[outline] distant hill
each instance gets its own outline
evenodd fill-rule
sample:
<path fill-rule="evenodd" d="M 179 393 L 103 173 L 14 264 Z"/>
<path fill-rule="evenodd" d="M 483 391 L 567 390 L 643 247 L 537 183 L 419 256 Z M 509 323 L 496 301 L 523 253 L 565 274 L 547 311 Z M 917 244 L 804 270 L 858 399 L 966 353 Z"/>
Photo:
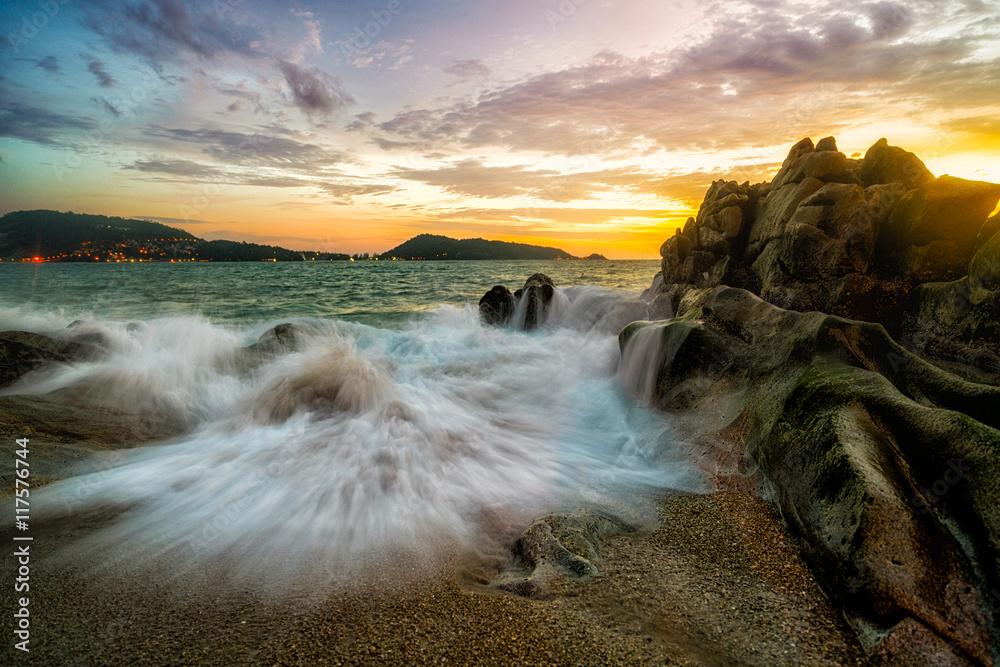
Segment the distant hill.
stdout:
<path fill-rule="evenodd" d="M 180 229 L 150 221 L 45 210 L 11 212 L 0 218 L 0 258 L 7 260 L 34 259 L 59 262 L 128 261 L 269 261 L 349 260 L 348 254 L 335 253 L 298 252 L 279 247 L 223 240 L 206 241 Z"/>
<path fill-rule="evenodd" d="M 33 210 L 8 213 L 0 219 L 0 257 L 9 258 L 34 257 L 48 258 L 67 257 L 88 245 L 106 247 L 134 241 L 169 239 L 175 243 L 193 243 L 199 240 L 185 231 L 154 222 L 96 215 L 69 213 L 46 210 Z"/>
<path fill-rule="evenodd" d="M 439 235 L 421 234 L 380 255 L 380 259 L 471 260 L 538 260 L 575 259 L 572 255 L 560 249 L 516 243 L 478 239 L 459 240 Z"/>

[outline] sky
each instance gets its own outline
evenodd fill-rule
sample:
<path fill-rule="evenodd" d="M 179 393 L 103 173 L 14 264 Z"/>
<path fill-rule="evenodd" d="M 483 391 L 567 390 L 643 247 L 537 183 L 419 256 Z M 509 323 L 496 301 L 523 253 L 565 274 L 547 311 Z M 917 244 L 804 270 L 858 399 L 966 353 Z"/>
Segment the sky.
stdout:
<path fill-rule="evenodd" d="M 934 173 L 1000 182 L 1000 3 L 971 0 L 850 1 L 534 0 L 357 0 L 266 2 L 257 0 L 3 0 L 0 4 L 0 212 L 40 208 L 160 220 L 197 235 L 333 252 L 383 252 L 420 233 L 517 241 L 616 258 L 656 258 L 660 244 L 696 210 L 712 180 L 769 181 L 794 142 L 833 134 L 846 154 L 862 154 L 881 137 L 918 154 Z"/>

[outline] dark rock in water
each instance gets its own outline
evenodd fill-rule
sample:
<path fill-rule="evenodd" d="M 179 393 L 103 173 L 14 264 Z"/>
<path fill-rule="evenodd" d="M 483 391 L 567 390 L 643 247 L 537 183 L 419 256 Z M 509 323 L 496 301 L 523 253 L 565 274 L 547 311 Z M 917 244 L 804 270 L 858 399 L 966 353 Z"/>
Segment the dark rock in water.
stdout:
<path fill-rule="evenodd" d="M 295 350 L 299 344 L 302 333 L 301 327 L 293 323 L 281 323 L 270 329 L 260 336 L 256 342 L 246 348 L 248 352 L 258 356 L 269 356 Z"/>
<path fill-rule="evenodd" d="M 1000 388 L 965 381 L 932 365 L 895 343 L 880 326 L 817 313 L 800 313 L 777 308 L 744 290 L 723 287 L 688 291 L 681 304 L 682 317 L 659 323 L 630 325 L 620 334 L 623 351 L 648 327 L 658 327 L 663 344 L 658 357 L 648 361 L 657 369 L 654 401 L 664 409 L 709 417 L 723 400 L 736 405 L 724 439 L 713 433 L 705 440 L 738 447 L 765 495 L 775 502 L 800 543 L 805 559 L 832 600 L 841 605 L 870 651 L 893 645 L 902 664 L 920 664 L 919 644 L 908 645 L 903 636 L 941 637 L 973 664 L 992 664 L 991 644 L 998 622 L 989 598 L 1000 583 L 1000 436 Z"/>
<path fill-rule="evenodd" d="M 901 148 L 889 145 L 887 139 L 881 137 L 866 153 L 862 164 L 861 178 L 866 186 L 881 184 L 900 183 L 907 190 L 919 188 L 934 179 L 933 175 L 916 155 Z"/>
<path fill-rule="evenodd" d="M 606 257 L 598 253 L 594 253 L 582 259 L 591 260 L 596 260 L 607 261 Z"/>
<path fill-rule="evenodd" d="M 9 386 L 26 374 L 50 362 L 68 362 L 82 360 L 95 357 L 98 351 L 91 345 L 66 340 L 62 340 L 41 334 L 18 331 L 0 332 L 0 388 Z"/>
<path fill-rule="evenodd" d="M 485 323 L 493 325 L 505 325 L 510 324 L 528 332 L 545 322 L 546 311 L 555 293 L 554 283 L 546 274 L 536 273 L 528 278 L 523 287 L 512 294 L 505 286 L 496 285 L 482 297 L 479 303 L 480 314 Z"/>
<path fill-rule="evenodd" d="M 570 515 L 549 515 L 536 520 L 518 537 L 511 548 L 512 558 L 499 577 L 490 584 L 493 588 L 529 598 L 543 598 L 548 596 L 559 578 L 563 577 L 587 582 L 600 573 L 602 559 L 599 547 L 599 538 L 634 531 L 626 522 L 609 515 L 587 512 Z"/>
<path fill-rule="evenodd" d="M 546 275 L 538 272 L 529 277 L 522 288 L 513 294 L 520 301 L 525 301 L 523 329 L 527 331 L 532 330 L 545 321 L 545 309 L 551 301 L 554 294 L 554 282 Z"/>
<path fill-rule="evenodd" d="M 490 290 L 480 299 L 479 306 L 480 313 L 484 322 L 490 325 L 504 325 L 509 322 L 515 311 L 517 300 L 505 286 L 497 285 Z"/>

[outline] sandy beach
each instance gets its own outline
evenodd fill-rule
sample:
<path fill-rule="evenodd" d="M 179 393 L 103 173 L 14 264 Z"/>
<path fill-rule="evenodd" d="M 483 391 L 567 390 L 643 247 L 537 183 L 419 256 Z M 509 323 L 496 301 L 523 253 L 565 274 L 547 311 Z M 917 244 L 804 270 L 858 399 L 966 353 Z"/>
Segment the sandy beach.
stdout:
<path fill-rule="evenodd" d="M 214 571 L 172 573 L 167 570 L 133 569 L 118 561 L 109 567 L 73 557 L 72 544 L 110 519 L 94 514 L 33 525 L 31 584 L 31 664 L 90 665 L 272 665 L 459 664 L 588 665 L 844 665 L 867 664 L 848 626 L 819 590 L 769 505 L 745 491 L 721 491 L 705 495 L 667 494 L 657 500 L 660 524 L 656 529 L 602 539 L 603 572 L 591 582 L 554 581 L 548 598 L 532 600 L 498 592 L 487 585 L 509 558 L 501 536 L 485 536 L 478 548 L 446 549 L 436 564 L 410 562 L 404 558 L 383 556 L 347 584 L 333 589 L 313 589 L 306 583 L 275 596 L 228 579 L 223 563 Z M 56 458 L 60 447 L 42 445 L 42 435 L 32 434 L 38 440 L 37 459 Z M 25 659 L 8 640 L 2 648 L 3 662 Z M 13 609 L 12 587 L 3 588 L 3 605 Z M 13 531 L 7 529 L 1 538 L 10 545 Z"/>

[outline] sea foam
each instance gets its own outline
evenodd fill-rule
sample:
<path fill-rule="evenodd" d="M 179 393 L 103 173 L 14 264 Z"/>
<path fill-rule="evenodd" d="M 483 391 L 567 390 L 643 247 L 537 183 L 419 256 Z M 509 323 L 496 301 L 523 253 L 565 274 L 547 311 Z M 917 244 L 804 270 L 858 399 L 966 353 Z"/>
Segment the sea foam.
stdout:
<path fill-rule="evenodd" d="M 247 366 L 244 350 L 267 326 L 235 331 L 194 317 L 151 320 L 136 326 L 104 323 L 107 357 L 45 375 L 33 389 L 39 393 L 68 385 L 100 387 L 124 407 L 173 411 L 190 425 L 185 435 L 172 441 L 127 451 L 118 465 L 51 485 L 38 496 L 50 513 L 74 513 L 103 508 L 120 512 L 116 520 L 73 547 L 136 563 L 169 555 L 171 562 L 189 566 L 225 560 L 231 573 L 275 580 L 304 573 L 320 562 L 327 572 L 393 550 L 431 555 L 443 542 L 470 540 L 493 522 L 516 524 L 544 512 L 592 503 L 632 501 L 651 489 L 701 490 L 703 482 L 689 466 L 671 458 L 668 423 L 629 397 L 617 379 L 619 329 L 643 313 L 643 304 L 597 288 L 558 289 L 546 325 L 529 333 L 483 326 L 475 308 L 441 307 L 396 330 L 332 320 L 300 320 L 297 347 L 257 358 Z"/>

